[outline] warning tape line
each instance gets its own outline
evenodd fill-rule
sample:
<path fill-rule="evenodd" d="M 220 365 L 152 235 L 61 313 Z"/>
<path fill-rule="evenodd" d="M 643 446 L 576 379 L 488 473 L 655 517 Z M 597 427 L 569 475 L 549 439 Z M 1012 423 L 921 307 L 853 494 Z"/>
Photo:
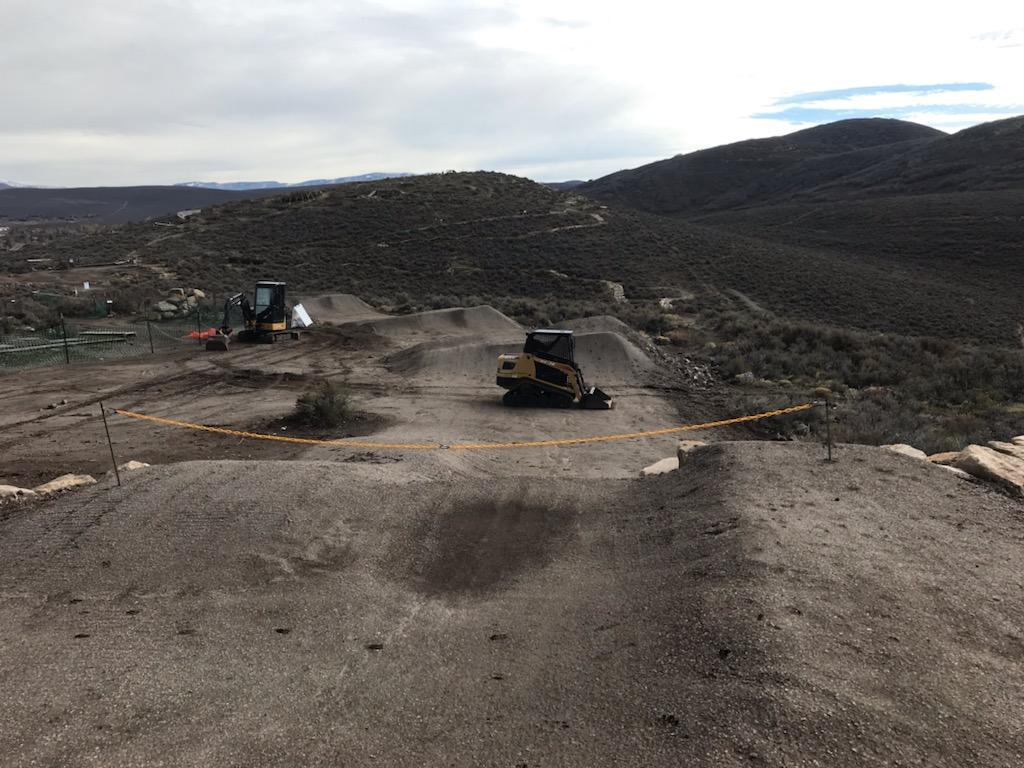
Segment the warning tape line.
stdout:
<path fill-rule="evenodd" d="M 163 425 L 237 437 L 307 445 L 327 445 L 380 450 L 481 450 L 565 446 L 639 439 L 746 423 L 807 410 L 815 407 L 819 403 L 808 402 L 789 407 L 748 415 L 704 423 L 692 424 L 647 431 L 584 437 L 498 443 L 461 443 L 453 444 L 431 443 L 387 443 L 360 441 L 345 439 L 316 439 L 248 432 L 158 417 L 120 409 L 113 411 L 119 415 Z"/>

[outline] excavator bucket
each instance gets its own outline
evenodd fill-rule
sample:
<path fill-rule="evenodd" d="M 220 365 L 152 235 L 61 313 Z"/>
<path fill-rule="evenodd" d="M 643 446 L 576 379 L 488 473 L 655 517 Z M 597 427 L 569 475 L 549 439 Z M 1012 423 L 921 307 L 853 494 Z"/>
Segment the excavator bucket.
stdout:
<path fill-rule="evenodd" d="M 227 351 L 229 348 L 229 337 L 221 333 L 216 333 L 207 338 L 205 349 L 208 351 Z"/>
<path fill-rule="evenodd" d="M 614 407 L 614 403 L 609 395 L 596 387 L 591 387 L 583 393 L 580 399 L 580 407 L 585 409 L 600 410 L 609 410 Z"/>

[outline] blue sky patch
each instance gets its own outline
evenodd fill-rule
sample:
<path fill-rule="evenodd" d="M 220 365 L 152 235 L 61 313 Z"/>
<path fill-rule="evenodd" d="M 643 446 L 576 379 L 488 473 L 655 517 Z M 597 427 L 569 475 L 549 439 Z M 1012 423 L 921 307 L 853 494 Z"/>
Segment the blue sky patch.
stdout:
<path fill-rule="evenodd" d="M 829 100 L 841 100 L 861 96 L 897 93 L 924 95 L 951 92 L 972 92 L 993 90 L 994 86 L 990 83 L 974 82 L 972 83 L 943 83 L 918 85 L 904 84 L 876 85 L 797 94 L 779 98 L 772 105 L 777 106 Z"/>

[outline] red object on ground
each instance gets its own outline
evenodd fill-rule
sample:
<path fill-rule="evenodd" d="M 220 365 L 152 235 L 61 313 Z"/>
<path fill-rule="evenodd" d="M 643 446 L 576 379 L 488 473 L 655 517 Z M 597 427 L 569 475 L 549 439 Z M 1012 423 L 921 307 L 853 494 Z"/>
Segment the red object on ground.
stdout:
<path fill-rule="evenodd" d="M 212 327 L 202 331 L 192 331 L 186 337 L 190 339 L 205 340 L 218 333 L 218 329 Z"/>

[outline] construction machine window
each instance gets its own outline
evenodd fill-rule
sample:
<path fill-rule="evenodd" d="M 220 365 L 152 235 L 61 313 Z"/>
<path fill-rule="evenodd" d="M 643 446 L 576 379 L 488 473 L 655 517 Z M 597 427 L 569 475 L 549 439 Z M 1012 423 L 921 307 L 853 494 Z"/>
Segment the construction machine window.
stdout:
<path fill-rule="evenodd" d="M 273 296 L 274 290 L 272 286 L 267 286 L 257 285 L 255 293 L 255 303 L 254 310 L 258 314 L 272 305 L 273 301 Z"/>
<path fill-rule="evenodd" d="M 535 332 L 528 335 L 523 352 L 570 363 L 574 360 L 572 335 L 567 333 L 555 333 Z"/>

